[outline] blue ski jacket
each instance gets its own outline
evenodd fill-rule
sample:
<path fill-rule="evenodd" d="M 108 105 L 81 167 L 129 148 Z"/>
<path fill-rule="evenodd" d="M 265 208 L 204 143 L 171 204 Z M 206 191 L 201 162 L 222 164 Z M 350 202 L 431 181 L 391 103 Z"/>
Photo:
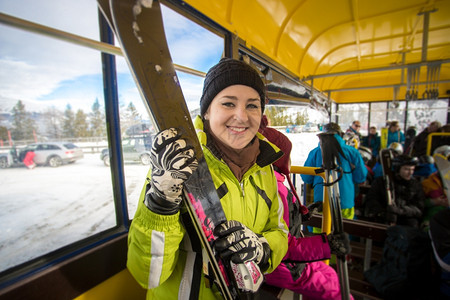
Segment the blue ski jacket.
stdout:
<path fill-rule="evenodd" d="M 343 175 L 341 180 L 339 180 L 339 188 L 341 204 L 341 209 L 354 208 L 355 188 L 355 184 L 363 183 L 365 181 L 368 172 L 366 167 L 359 152 L 356 148 L 346 145 L 344 140 L 336 133 L 335 137 L 339 143 L 343 151 L 345 158 L 340 155 L 341 163 L 340 167 L 343 171 Z M 312 184 L 314 191 L 314 202 L 323 201 L 323 180 L 321 176 L 305 175 L 301 175 L 303 181 L 308 184 Z M 319 142 L 319 146 L 310 151 L 310 152 L 304 166 L 309 167 L 322 167 L 322 156 Z"/>

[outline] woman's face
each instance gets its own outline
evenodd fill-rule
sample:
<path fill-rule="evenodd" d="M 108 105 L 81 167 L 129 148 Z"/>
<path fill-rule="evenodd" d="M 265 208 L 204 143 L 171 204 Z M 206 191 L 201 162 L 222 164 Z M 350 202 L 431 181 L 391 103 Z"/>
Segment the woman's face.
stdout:
<path fill-rule="evenodd" d="M 261 107 L 261 100 L 257 91 L 250 87 L 243 85 L 232 85 L 219 92 L 213 100 L 204 116 L 205 119 L 209 121 L 210 129 L 216 138 L 218 138 L 221 142 L 234 149 L 239 150 L 247 146 L 254 137 L 259 128 L 262 116 Z"/>

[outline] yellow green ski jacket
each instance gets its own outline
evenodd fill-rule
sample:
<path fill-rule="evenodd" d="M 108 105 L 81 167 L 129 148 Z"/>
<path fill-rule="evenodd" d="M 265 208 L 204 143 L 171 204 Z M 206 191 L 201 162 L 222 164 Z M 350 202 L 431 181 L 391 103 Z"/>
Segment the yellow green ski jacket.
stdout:
<path fill-rule="evenodd" d="M 182 211 L 172 215 L 159 215 L 154 213 L 145 206 L 144 201 L 145 193 L 149 184 L 148 177 L 141 193 L 138 207 L 130 228 L 128 240 L 128 255 L 127 266 L 130 272 L 141 286 L 148 290 L 146 299 L 222 299 L 215 285 L 209 288 L 202 270 L 207 260 L 191 241 L 183 224 Z M 264 139 L 263 135 L 257 134 L 260 139 L 260 153 L 255 164 L 244 174 L 243 179 L 239 182 L 225 163 L 214 156 L 207 146 L 207 139 L 203 129 L 202 119 L 198 116 L 195 121 L 198 136 L 203 148 L 204 154 L 227 219 L 239 221 L 256 233 L 264 236 L 270 245 L 271 251 L 270 266 L 266 273 L 271 273 L 278 265 L 288 250 L 288 230 L 283 218 L 283 205 L 278 195 L 277 188 L 277 182 L 271 164 L 281 156 L 278 148 Z"/>

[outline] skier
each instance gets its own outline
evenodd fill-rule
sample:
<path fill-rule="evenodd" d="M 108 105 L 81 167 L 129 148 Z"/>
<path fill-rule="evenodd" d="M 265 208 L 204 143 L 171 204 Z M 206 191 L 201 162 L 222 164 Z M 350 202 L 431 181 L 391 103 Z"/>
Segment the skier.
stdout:
<path fill-rule="evenodd" d="M 339 166 L 343 171 L 343 175 L 341 180 L 339 180 L 339 187 L 342 212 L 343 217 L 349 219 L 354 219 L 354 209 L 356 189 L 356 184 L 363 183 L 366 179 L 368 171 L 365 166 L 362 158 L 358 150 L 353 147 L 346 145 L 342 137 L 343 133 L 339 125 L 335 123 L 328 123 L 323 128 L 323 132 L 332 132 L 339 143 L 346 157 L 341 157 L 341 166 Z M 323 202 L 323 180 L 320 176 L 306 175 L 302 174 L 301 177 L 305 183 L 313 185 L 314 193 L 314 202 Z M 308 167 L 322 167 L 322 157 L 320 145 L 312 150 L 311 150 L 304 165 Z M 314 232 L 321 232 L 314 228 Z"/>
<path fill-rule="evenodd" d="M 393 159 L 394 179 L 393 185 L 394 187 L 393 205 L 388 205 L 387 199 L 386 188 L 383 177 L 379 177 L 374 180 L 366 197 L 366 206 L 365 211 L 368 218 L 376 222 L 392 225 L 404 225 L 418 228 L 423 214 L 424 206 L 424 195 L 421 184 L 413 177 L 414 169 L 418 162 L 417 158 L 411 157 L 407 155 L 401 155 Z"/>
<path fill-rule="evenodd" d="M 432 133 L 437 132 L 442 126 L 440 122 L 438 121 L 433 121 L 422 131 L 414 138 L 412 145 L 412 155 L 418 157 L 422 156 L 423 155 L 427 155 L 426 151 L 427 149 L 428 140 L 428 136 Z"/>
<path fill-rule="evenodd" d="M 361 125 L 360 121 L 356 120 L 352 122 L 351 126 L 349 126 L 344 134 L 345 135 L 346 135 L 350 138 L 355 139 L 354 145 L 352 145 L 356 147 L 354 148 L 358 148 L 362 139 L 362 136 L 360 132 L 361 126 Z"/>
<path fill-rule="evenodd" d="M 280 150 L 264 140 L 258 132 L 265 105 L 265 87 L 258 72 L 246 63 L 234 59 L 224 58 L 209 70 L 205 78 L 203 92 L 200 102 L 201 115 L 195 119 L 195 126 L 223 208 L 228 221 L 215 228 L 216 238 L 214 246 L 221 257 L 237 262 L 254 261 L 262 272 L 270 273 L 277 267 L 286 253 L 288 246 L 287 236 L 288 230 L 283 218 L 283 204 L 278 195 L 276 178 L 271 163 L 283 155 Z M 212 284 L 209 277 L 205 277 L 208 270 L 207 258 L 195 242 L 198 235 L 190 233 L 181 199 L 183 184 L 197 167 L 194 150 L 180 137 L 180 132 L 174 128 L 162 130 L 153 140 L 152 163 L 129 234 L 129 245 L 127 266 L 131 273 L 142 286 L 147 289 L 147 299 L 175 299 L 184 298 L 213 299 L 221 297 L 216 286 Z"/>
<path fill-rule="evenodd" d="M 380 148 L 380 146 L 381 140 L 379 135 L 378 137 L 377 129 L 374 125 L 369 128 L 369 134 L 366 136 L 362 138 L 362 140 L 361 144 L 366 147 L 370 148 L 372 151 L 372 156 L 375 160 L 378 156 Z M 373 162 L 375 161 L 371 162 L 371 167 L 376 162 Z"/>
<path fill-rule="evenodd" d="M 389 123 L 387 141 L 387 146 L 389 147 L 390 144 L 396 142 L 401 144 L 403 148 L 405 140 L 405 138 L 404 133 L 400 130 L 400 126 L 398 121 L 393 121 Z"/>
<path fill-rule="evenodd" d="M 338 255 L 347 255 L 350 251 L 349 240 L 347 235 L 331 234 L 327 236 L 323 234 L 319 235 L 304 237 L 300 230 L 302 220 L 308 212 L 307 208 L 300 204 L 299 201 L 291 191 L 294 189 L 293 185 L 289 178 L 290 170 L 290 153 L 293 145 L 285 135 L 273 128 L 268 127 L 260 130 L 266 138 L 280 148 L 285 155 L 273 164 L 278 182 L 278 190 L 284 205 L 284 219 L 289 227 L 289 246 L 288 251 L 281 264 L 271 273 L 266 275 L 266 284 L 288 289 L 300 294 L 306 299 L 339 299 L 341 296 L 339 279 L 335 270 L 321 260 L 329 259 L 332 253 Z M 291 189 L 290 190 L 283 184 L 287 180 Z"/>

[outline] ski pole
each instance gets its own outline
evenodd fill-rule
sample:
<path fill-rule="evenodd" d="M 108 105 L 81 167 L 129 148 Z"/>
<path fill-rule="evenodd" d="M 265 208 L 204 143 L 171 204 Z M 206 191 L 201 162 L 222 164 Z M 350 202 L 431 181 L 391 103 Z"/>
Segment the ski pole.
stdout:
<path fill-rule="evenodd" d="M 344 233 L 343 223 L 340 203 L 338 182 L 342 176 L 343 172 L 342 171 L 340 177 L 337 176 L 337 168 L 341 160 L 340 155 L 345 158 L 345 156 L 339 143 L 334 136 L 334 133 L 322 133 L 318 135 L 320 142 L 322 157 L 322 166 L 325 171 L 325 175 L 326 179 L 324 183 L 328 191 L 331 215 L 332 217 L 333 233 L 336 234 Z M 337 271 L 341 288 L 341 298 L 344 300 L 350 300 L 350 289 L 349 285 L 347 263 L 344 256 L 337 256 Z"/>

